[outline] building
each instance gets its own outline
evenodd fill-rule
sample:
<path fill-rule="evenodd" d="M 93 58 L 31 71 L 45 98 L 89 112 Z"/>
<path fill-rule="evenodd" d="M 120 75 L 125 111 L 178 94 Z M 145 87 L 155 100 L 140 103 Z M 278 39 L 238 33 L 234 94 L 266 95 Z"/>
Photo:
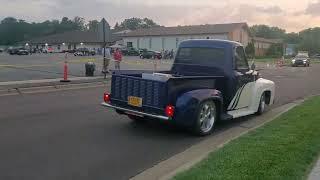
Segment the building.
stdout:
<path fill-rule="evenodd" d="M 246 47 L 250 40 L 249 28 L 246 23 L 232 23 L 230 24 L 224 24 L 202 25 L 187 26 L 167 27 L 157 27 L 146 29 L 141 29 L 129 32 L 122 35 L 124 45 L 128 47 L 132 47 L 136 48 L 147 49 L 158 51 L 167 50 L 176 50 L 180 42 L 184 40 L 191 39 L 220 39 L 236 41 L 241 43 Z"/>
<path fill-rule="evenodd" d="M 22 43 L 26 45 L 31 46 L 34 48 L 51 48 L 53 52 L 60 52 L 64 50 L 71 50 L 81 48 L 87 48 L 92 50 L 96 50 L 103 47 L 103 41 L 99 36 L 97 32 L 91 31 L 71 31 L 63 33 L 51 35 L 34 39 L 32 39 L 28 41 L 22 42 Z M 111 33 L 111 35 L 106 39 L 106 43 L 109 44 L 113 44 L 116 42 L 121 40 L 120 35 L 122 34 L 115 34 Z"/>
<path fill-rule="evenodd" d="M 254 43 L 255 51 L 255 56 L 257 57 L 261 56 L 265 56 L 267 52 L 271 45 L 275 44 L 279 44 L 283 45 L 283 41 L 280 39 L 268 39 L 257 37 L 253 37 L 252 39 L 251 37 L 251 41 Z"/>

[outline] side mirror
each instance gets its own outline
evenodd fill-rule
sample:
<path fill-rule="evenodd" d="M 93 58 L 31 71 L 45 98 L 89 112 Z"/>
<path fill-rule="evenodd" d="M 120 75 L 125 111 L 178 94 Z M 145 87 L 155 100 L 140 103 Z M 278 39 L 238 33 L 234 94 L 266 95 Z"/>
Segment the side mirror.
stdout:
<path fill-rule="evenodd" d="M 253 72 L 256 68 L 255 62 L 254 61 L 251 65 L 251 70 L 253 70 Z"/>

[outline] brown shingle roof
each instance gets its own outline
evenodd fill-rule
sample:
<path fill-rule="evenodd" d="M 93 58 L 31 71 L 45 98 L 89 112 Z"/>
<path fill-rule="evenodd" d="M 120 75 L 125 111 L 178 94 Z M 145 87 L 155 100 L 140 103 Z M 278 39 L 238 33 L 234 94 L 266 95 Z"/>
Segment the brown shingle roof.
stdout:
<path fill-rule="evenodd" d="M 244 25 L 247 29 L 248 27 L 249 26 L 245 23 L 232 23 L 228 24 L 221 24 L 201 25 L 186 26 L 166 27 L 155 27 L 147 29 L 139 29 L 122 35 L 122 37 L 127 37 L 146 36 L 154 36 L 175 35 L 180 35 L 201 34 L 219 34 L 228 33 L 239 27 L 243 27 Z"/>
<path fill-rule="evenodd" d="M 29 42 L 35 44 L 47 43 L 51 44 L 66 43 L 81 43 L 79 42 L 88 43 L 102 43 L 102 42 L 99 38 L 97 33 L 96 32 L 88 31 L 70 31 L 64 33 L 51 35 L 43 37 L 32 39 L 25 42 Z M 107 42 L 114 42 L 121 39 L 118 35 L 116 35 L 112 34 L 110 40 L 107 40 Z"/>

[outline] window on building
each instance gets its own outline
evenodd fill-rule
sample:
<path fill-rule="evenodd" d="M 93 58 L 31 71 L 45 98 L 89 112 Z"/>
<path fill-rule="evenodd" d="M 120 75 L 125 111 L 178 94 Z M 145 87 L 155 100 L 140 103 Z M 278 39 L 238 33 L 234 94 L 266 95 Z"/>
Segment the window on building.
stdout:
<path fill-rule="evenodd" d="M 140 38 L 138 38 L 137 41 L 137 47 L 139 50 L 140 46 Z"/>
<path fill-rule="evenodd" d="M 152 38 L 149 38 L 149 49 L 153 48 L 152 47 Z"/>
<path fill-rule="evenodd" d="M 133 43 L 131 42 L 127 42 L 127 47 L 133 47 Z"/>
<path fill-rule="evenodd" d="M 249 68 L 248 64 L 244 51 L 242 47 L 238 47 L 236 48 L 235 57 L 236 69 L 241 70 L 248 70 Z"/>
<path fill-rule="evenodd" d="M 60 44 L 59 46 L 58 44 L 57 49 L 60 50 L 61 48 Z"/>
<path fill-rule="evenodd" d="M 179 38 L 176 38 L 176 48 L 178 48 L 179 42 Z"/>
<path fill-rule="evenodd" d="M 208 39 L 210 39 L 210 37 L 205 38 Z"/>

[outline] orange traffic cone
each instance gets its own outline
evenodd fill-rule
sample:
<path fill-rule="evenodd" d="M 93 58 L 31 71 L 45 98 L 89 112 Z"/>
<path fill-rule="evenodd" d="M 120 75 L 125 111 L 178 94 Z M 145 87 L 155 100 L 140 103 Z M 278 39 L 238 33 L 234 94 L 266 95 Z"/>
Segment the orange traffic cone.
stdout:
<path fill-rule="evenodd" d="M 65 60 L 64 67 L 64 75 L 63 80 L 60 80 L 60 82 L 70 82 L 70 80 L 68 80 L 68 66 L 66 61 Z"/>

